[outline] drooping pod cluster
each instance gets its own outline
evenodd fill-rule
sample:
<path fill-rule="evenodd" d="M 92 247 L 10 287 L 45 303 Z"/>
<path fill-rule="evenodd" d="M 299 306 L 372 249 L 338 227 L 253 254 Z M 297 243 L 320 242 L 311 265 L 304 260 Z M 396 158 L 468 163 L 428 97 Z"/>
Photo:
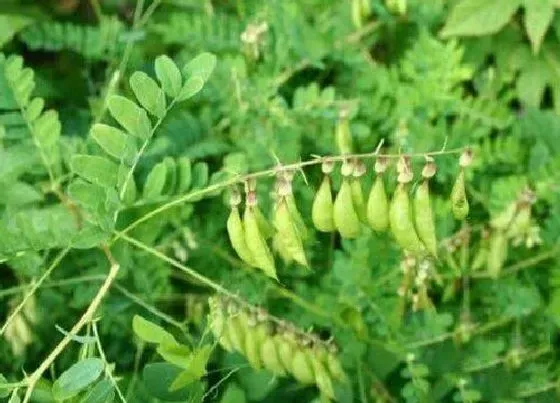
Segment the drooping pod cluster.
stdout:
<path fill-rule="evenodd" d="M 465 168 L 471 164 L 472 160 L 472 152 L 469 148 L 460 156 L 459 164 L 461 168 L 453 186 L 451 193 L 451 197 L 452 210 L 454 217 L 458 220 L 464 220 L 467 216 L 469 212 L 469 205 L 465 188 Z"/>
<path fill-rule="evenodd" d="M 208 319 L 211 330 L 221 346 L 228 351 L 237 351 L 246 357 L 252 367 L 256 369 L 265 369 L 277 376 L 292 376 L 301 384 L 315 385 L 323 396 L 329 399 L 335 399 L 333 383 L 338 382 L 346 382 L 346 376 L 338 359 L 335 346 L 330 342 L 325 342 L 310 334 L 299 331 L 291 325 L 285 323 L 270 316 L 263 310 L 255 307 L 242 305 L 225 297 L 216 296 L 208 298 L 210 310 Z"/>

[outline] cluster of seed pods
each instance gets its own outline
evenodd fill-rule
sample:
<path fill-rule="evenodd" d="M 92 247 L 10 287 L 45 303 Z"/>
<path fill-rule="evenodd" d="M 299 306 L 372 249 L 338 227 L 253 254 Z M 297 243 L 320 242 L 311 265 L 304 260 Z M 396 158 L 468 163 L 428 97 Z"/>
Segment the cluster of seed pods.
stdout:
<path fill-rule="evenodd" d="M 385 176 L 390 159 L 379 155 L 374 164 L 375 178 L 366 200 L 360 179 L 366 172 L 366 166 L 359 158 L 350 156 L 342 160 L 340 171 L 342 178 L 341 184 L 334 198 L 331 175 L 335 168 L 335 161 L 342 158 L 323 158 L 321 168 L 324 176 L 312 203 L 312 222 L 317 230 L 323 232 L 337 231 L 342 238 L 357 238 L 362 232 L 363 226 L 369 226 L 377 232 L 390 231 L 398 245 L 409 254 L 420 255 L 430 255 L 437 259 L 438 246 L 433 212 L 431 207 L 429 181 L 436 173 L 435 160 L 427 154 L 421 180 L 416 184 L 413 197 L 409 195 L 413 174 L 410 157 L 401 156 L 396 164 L 397 186 L 391 199 L 386 191 Z M 227 226 L 231 243 L 240 258 L 249 265 L 260 269 L 269 276 L 277 280 L 273 249 L 287 262 L 294 261 L 306 267 L 308 263 L 305 253 L 304 242 L 308 235 L 304 221 L 297 207 L 292 190 L 293 170 L 278 169 L 274 194 L 276 198 L 273 213 L 273 225 L 269 224 L 257 204 L 255 179 L 245 182 L 245 209 L 242 220 L 239 210 L 241 195 L 235 188 L 230 199 L 231 211 Z M 461 155 L 459 163 L 461 168 L 451 192 L 451 203 L 453 215 L 459 220 L 465 220 L 470 207 L 466 196 L 464 168 L 468 166 L 473 158 L 468 150 Z M 272 237 L 272 249 L 266 241 Z"/>
<path fill-rule="evenodd" d="M 323 397 L 334 400 L 335 396 L 333 384 L 337 382 L 346 382 L 346 376 L 337 357 L 337 350 L 333 343 L 324 341 L 310 334 L 299 331 L 292 325 L 279 320 L 274 321 L 264 310 L 254 307 L 241 306 L 236 302 L 225 297 L 215 296 L 209 298 L 210 313 L 208 318 L 212 332 L 222 347 L 228 351 L 237 351 L 246 357 L 252 367 L 256 369 L 265 369 L 277 376 L 292 376 L 300 383 L 310 385 L 316 385 Z"/>

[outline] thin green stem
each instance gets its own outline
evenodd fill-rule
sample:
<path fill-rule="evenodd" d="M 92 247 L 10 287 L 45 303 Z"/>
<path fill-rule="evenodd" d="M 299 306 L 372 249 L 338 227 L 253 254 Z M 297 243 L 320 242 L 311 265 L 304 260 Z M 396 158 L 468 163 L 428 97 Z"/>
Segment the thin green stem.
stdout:
<path fill-rule="evenodd" d="M 97 328 L 95 321 L 92 325 L 93 325 L 93 331 L 96 342 L 97 348 L 100 355 L 105 364 L 105 373 L 109 378 L 115 389 L 120 400 L 124 403 L 128 402 L 127 401 L 119 387 L 117 381 L 113 376 L 112 372 L 109 368 L 109 362 L 108 362 L 104 351 L 102 345 Z"/>
<path fill-rule="evenodd" d="M 3 335 L 5 331 L 14 318 L 18 315 L 30 298 L 34 295 L 37 290 L 43 283 L 52 273 L 62 260 L 66 256 L 70 250 L 68 246 L 60 252 L 53 260 L 48 268 L 39 279 L 37 282 L 35 282 L 29 291 L 25 296 L 18 306 L 14 309 L 0 330 L 0 335 Z"/>

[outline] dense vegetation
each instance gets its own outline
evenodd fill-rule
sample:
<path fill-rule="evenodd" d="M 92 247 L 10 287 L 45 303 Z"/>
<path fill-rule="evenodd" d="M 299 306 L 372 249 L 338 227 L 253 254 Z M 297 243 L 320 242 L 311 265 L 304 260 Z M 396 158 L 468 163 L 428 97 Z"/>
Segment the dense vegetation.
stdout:
<path fill-rule="evenodd" d="M 157 402 L 339 401 L 344 402 L 553 402 L 559 400 L 560 253 L 560 12 L 559 0 L 235 0 L 2 0 L 0 14 L 0 401 Z"/>

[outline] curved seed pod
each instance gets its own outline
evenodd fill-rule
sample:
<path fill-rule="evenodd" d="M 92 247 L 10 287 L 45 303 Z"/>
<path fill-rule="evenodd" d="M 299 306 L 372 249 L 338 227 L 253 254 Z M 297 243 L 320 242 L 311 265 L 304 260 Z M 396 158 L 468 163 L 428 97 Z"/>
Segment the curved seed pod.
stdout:
<path fill-rule="evenodd" d="M 255 215 L 259 228 L 260 232 L 266 240 L 274 235 L 274 230 L 273 226 L 269 223 L 264 215 L 257 205 L 253 207 Z"/>
<path fill-rule="evenodd" d="M 266 275 L 277 280 L 276 270 L 272 254 L 264 238 L 260 232 L 257 220 L 252 207 L 247 206 L 245 210 L 244 219 L 244 223 L 246 242 L 253 258 L 256 266 L 262 269 Z"/>
<path fill-rule="evenodd" d="M 277 334 L 274 339 L 280 362 L 287 372 L 292 373 L 292 365 L 295 349 L 296 351 L 296 346 L 294 341 L 291 337 L 284 334 Z"/>
<path fill-rule="evenodd" d="M 247 331 L 248 325 L 248 318 L 245 312 L 239 310 L 239 312 L 231 316 L 227 322 L 227 332 L 232 345 L 235 350 L 245 355 L 245 339 Z"/>
<path fill-rule="evenodd" d="M 504 263 L 507 258 L 507 238 L 504 232 L 500 230 L 494 232 L 491 236 L 489 243 L 489 250 L 487 264 L 488 262 L 488 270 L 491 277 L 497 278 L 499 275 Z"/>
<path fill-rule="evenodd" d="M 417 187 L 414 200 L 414 215 L 417 233 L 427 250 L 435 257 L 437 257 L 437 244 L 436 233 L 433 214 L 430 201 L 429 188 L 428 181 L 425 181 Z"/>
<path fill-rule="evenodd" d="M 358 236 L 360 232 L 360 222 L 353 204 L 351 187 L 346 177 L 343 181 L 340 189 L 335 200 L 333 214 L 335 225 L 343 238 L 354 238 Z"/>
<path fill-rule="evenodd" d="M 210 312 L 208 317 L 210 325 L 211 330 L 214 335 L 222 347 L 228 351 L 233 351 L 233 346 L 227 332 L 226 319 L 225 314 L 220 302 L 214 298 L 210 296 L 209 301 Z"/>
<path fill-rule="evenodd" d="M 335 399 L 334 391 L 330 375 L 324 365 L 315 352 L 311 352 L 309 355 L 309 359 L 311 363 L 315 377 L 315 382 L 317 386 L 323 395 L 330 399 Z"/>
<path fill-rule="evenodd" d="M 281 258 L 284 262 L 286 265 L 292 263 L 293 259 L 286 247 L 285 242 L 283 242 L 281 235 L 278 233 L 276 233 L 273 238 L 272 242 L 272 246 L 275 251 L 277 251 Z"/>
<path fill-rule="evenodd" d="M 389 226 L 389 203 L 385 189 L 383 178 L 381 175 L 378 175 L 368 197 L 367 208 L 367 219 L 369 223 L 374 230 L 379 232 L 387 230 Z"/>
<path fill-rule="evenodd" d="M 362 223 L 367 223 L 366 205 L 361 185 L 360 180 L 354 177 L 351 181 L 351 187 L 352 197 L 354 208 L 359 219 Z"/>
<path fill-rule="evenodd" d="M 396 190 L 391 203 L 389 215 L 391 230 L 398 244 L 405 250 L 415 253 L 422 251 L 423 247 L 421 242 L 417 235 L 411 218 L 410 203 L 408 193 L 404 184 L 399 184 Z"/>
<path fill-rule="evenodd" d="M 256 265 L 252 255 L 246 243 L 244 226 L 241 220 L 238 208 L 233 206 L 227 221 L 227 229 L 230 241 L 233 248 L 241 259 L 250 266 L 254 266 Z"/>
<path fill-rule="evenodd" d="M 315 383 L 315 376 L 312 365 L 309 358 L 308 353 L 308 349 L 304 347 L 296 347 L 296 350 L 293 355 L 292 364 L 292 374 L 297 381 L 303 384 L 311 384 Z"/>
<path fill-rule="evenodd" d="M 466 195 L 464 180 L 464 172 L 465 171 L 461 170 L 453 186 L 451 194 L 452 210 L 454 217 L 458 220 L 463 220 L 467 217 L 469 210 L 469 204 Z"/>
<path fill-rule="evenodd" d="M 305 223 L 297 207 L 293 193 L 290 193 L 284 197 L 287 203 L 288 209 L 293 220 L 299 232 L 301 239 L 304 240 L 308 238 L 308 231 L 305 225 Z"/>
<path fill-rule="evenodd" d="M 280 360 L 279 355 L 277 349 L 277 345 L 273 337 L 268 334 L 261 346 L 260 353 L 260 357 L 264 367 L 271 372 L 276 375 L 285 375 L 286 371 Z"/>
<path fill-rule="evenodd" d="M 246 333 L 245 342 L 245 349 L 246 357 L 249 362 L 253 368 L 258 369 L 262 368 L 261 353 L 261 347 L 268 335 L 268 330 L 266 324 L 261 323 L 253 326 L 249 326 Z"/>
<path fill-rule="evenodd" d="M 278 242 L 282 245 L 281 248 L 294 260 L 304 266 L 308 266 L 302 241 L 295 224 L 292 219 L 286 200 L 281 198 L 276 207 L 274 221 L 274 225 L 278 233 Z"/>
<path fill-rule="evenodd" d="M 333 215 L 333 204 L 330 179 L 329 177 L 325 175 L 320 187 L 315 196 L 312 208 L 312 220 L 317 230 L 325 232 L 331 232 L 335 230 L 335 227 Z"/>
<path fill-rule="evenodd" d="M 331 376 L 335 379 L 341 382 L 346 382 L 346 375 L 338 359 L 334 353 L 328 353 L 326 360 L 328 370 Z"/>

